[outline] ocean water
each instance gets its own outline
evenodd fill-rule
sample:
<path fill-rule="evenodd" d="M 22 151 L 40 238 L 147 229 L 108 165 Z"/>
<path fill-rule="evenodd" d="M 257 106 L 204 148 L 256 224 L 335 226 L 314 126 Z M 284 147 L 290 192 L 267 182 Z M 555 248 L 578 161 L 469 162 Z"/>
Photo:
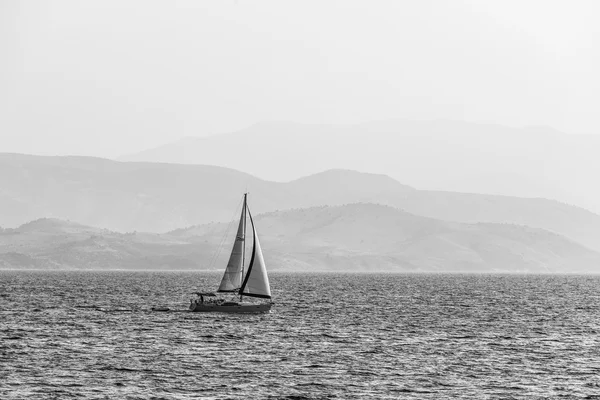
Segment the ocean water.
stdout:
<path fill-rule="evenodd" d="M 219 275 L 173 272 L 32 272 L 0 271 L 0 399 L 247 399 L 319 399 L 528 398 L 600 398 L 600 277 L 570 276 L 299 274 L 271 274 L 275 306 L 270 314 L 248 315 L 191 313 L 186 311 L 192 289 L 213 289 L 219 282 Z M 170 306 L 171 312 L 151 312 L 151 306 Z"/>

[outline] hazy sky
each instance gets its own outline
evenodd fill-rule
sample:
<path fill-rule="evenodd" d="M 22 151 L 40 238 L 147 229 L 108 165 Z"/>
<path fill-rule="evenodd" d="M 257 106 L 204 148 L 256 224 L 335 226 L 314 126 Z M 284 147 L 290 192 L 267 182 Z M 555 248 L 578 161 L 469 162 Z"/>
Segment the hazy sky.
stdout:
<path fill-rule="evenodd" d="M 571 133 L 600 133 L 597 110 L 600 94 L 600 1 L 455 0 L 366 1 L 166 1 L 88 1 L 70 0 L 36 1 L 0 0 L 0 150 L 41 154 L 79 154 L 111 157 L 151 147 L 185 136 L 201 136 L 235 130 L 260 121 L 275 120 L 321 123 L 350 123 L 393 118 L 446 118 L 513 125 L 547 125 Z"/>

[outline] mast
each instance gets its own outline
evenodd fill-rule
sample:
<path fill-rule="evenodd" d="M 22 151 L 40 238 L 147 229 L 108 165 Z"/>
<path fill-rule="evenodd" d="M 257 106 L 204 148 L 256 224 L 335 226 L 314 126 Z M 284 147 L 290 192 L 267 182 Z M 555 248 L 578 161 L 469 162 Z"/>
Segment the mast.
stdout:
<path fill-rule="evenodd" d="M 242 249 L 242 280 L 244 275 L 245 255 L 245 248 L 246 228 L 246 219 L 247 199 L 247 193 L 244 193 L 243 207 L 242 211 L 243 229 L 244 245 Z"/>
<path fill-rule="evenodd" d="M 245 245 L 246 231 L 246 221 L 247 199 L 247 193 L 244 193 L 243 207 L 242 212 L 243 227 L 243 231 L 244 241 L 242 249 L 242 262 L 241 277 L 243 283 L 244 275 L 245 253 L 245 251 L 246 243 Z M 242 297 L 241 289 L 240 291 L 240 300 L 241 302 L 243 295 Z"/>

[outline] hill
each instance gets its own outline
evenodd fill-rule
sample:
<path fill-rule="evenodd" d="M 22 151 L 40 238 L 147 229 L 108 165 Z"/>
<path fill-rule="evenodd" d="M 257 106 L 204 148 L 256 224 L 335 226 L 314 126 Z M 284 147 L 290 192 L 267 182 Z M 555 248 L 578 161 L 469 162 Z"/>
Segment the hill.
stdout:
<path fill-rule="evenodd" d="M 381 173 L 420 189 L 553 199 L 600 212 L 600 189 L 596 183 L 596 171 L 600 171 L 600 136 L 586 135 L 568 135 L 545 127 L 514 128 L 496 125 L 444 120 L 424 121 L 393 120 L 351 125 L 317 125 L 280 122 L 262 123 L 236 132 L 201 138 L 190 137 L 152 149 L 121 157 L 125 161 L 145 161 L 218 165 L 245 171 L 268 180 L 286 181 L 333 168 L 341 168 L 373 173 Z"/>
<path fill-rule="evenodd" d="M 141 233 L 123 234 L 59 220 L 43 218 L 23 225 L 15 229 L 5 229 L 0 232 L 0 268 L 19 269 L 180 269 L 196 268 L 211 250 L 207 247 L 197 243 L 193 245 L 186 242 L 155 234 Z"/>
<path fill-rule="evenodd" d="M 220 167 L 179 165 L 152 163 L 123 163 L 88 157 L 47 157 L 0 153 L 0 226 L 15 227 L 27 221 L 43 217 L 54 217 L 119 231 L 164 231 L 196 223 L 230 219 L 236 203 L 245 187 L 250 187 L 262 194 L 257 202 L 266 209 L 275 208 L 276 194 L 270 191 L 273 185 L 244 173 Z"/>
<path fill-rule="evenodd" d="M 0 153 L 0 226 L 11 228 L 41 217 L 57 218 L 121 232 L 143 231 L 164 232 L 192 225 L 231 220 L 237 216 L 235 209 L 244 191 L 249 191 L 252 211 L 256 214 L 273 211 L 327 205 L 340 205 L 359 202 L 375 203 L 392 206 L 419 215 L 443 220 L 469 223 L 480 222 L 520 224 L 555 232 L 596 250 L 600 250 L 600 216 L 580 208 L 549 200 L 420 190 L 401 184 L 388 176 L 336 169 L 327 171 L 285 183 L 269 182 L 235 170 L 214 166 L 123 162 L 83 157 L 43 157 Z"/>
<path fill-rule="evenodd" d="M 449 222 L 417 216 L 391 207 L 369 204 L 354 204 L 344 206 L 303 209 L 273 212 L 256 217 L 256 223 L 260 228 L 262 249 L 269 249 L 267 260 L 270 264 L 295 270 L 341 270 L 346 269 L 368 271 L 375 269 L 383 271 L 444 272 L 520 272 L 529 273 L 600 272 L 600 261 L 599 254 L 552 232 L 518 225 L 481 223 L 467 224 Z M 225 224 L 211 224 L 173 232 L 172 235 L 205 243 L 220 237 Z"/>
<path fill-rule="evenodd" d="M 466 224 L 442 221 L 418 216 L 386 206 L 367 204 L 354 204 L 345 206 L 308 208 L 267 213 L 255 217 L 269 271 L 445 272 L 567 273 L 600 273 L 600 254 L 556 234 L 544 230 L 506 224 Z M 16 229 L 8 229 L 0 232 L 0 267 L 20 269 L 32 268 L 53 269 L 198 269 L 223 270 L 233 238 L 233 227 L 223 223 L 206 224 L 163 234 L 130 233 L 122 234 L 61 221 L 44 219 L 30 223 Z M 223 237 L 227 238 L 215 259 Z"/>

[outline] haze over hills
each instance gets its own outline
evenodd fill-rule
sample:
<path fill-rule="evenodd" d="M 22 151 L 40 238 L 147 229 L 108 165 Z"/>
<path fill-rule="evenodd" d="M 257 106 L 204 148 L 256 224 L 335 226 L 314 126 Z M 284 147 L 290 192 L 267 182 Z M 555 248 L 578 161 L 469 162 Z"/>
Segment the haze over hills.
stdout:
<path fill-rule="evenodd" d="M 0 231 L 0 268 L 17 269 L 185 269 L 196 268 L 210 252 L 209 248 L 200 243 L 194 245 L 153 234 L 123 234 L 56 219 L 40 219 L 25 224 L 18 228 Z"/>
<path fill-rule="evenodd" d="M 600 254 L 548 231 L 520 226 L 501 224 L 462 224 L 421 217 L 386 206 L 367 204 L 349 205 L 280 211 L 254 216 L 269 271 L 456 272 L 565 273 L 600 273 Z M 174 269 L 223 270 L 231 247 L 234 229 L 222 222 L 182 229 L 161 235 L 138 233 L 122 234 L 52 219 L 43 219 L 31 222 L 18 228 L 0 231 L 0 268 L 34 269 Z M 217 258 L 213 258 L 227 230 L 229 234 Z"/>
<path fill-rule="evenodd" d="M 600 188 L 596 183 L 596 171 L 600 171 L 600 136 L 588 135 L 568 135 L 546 127 L 512 128 L 498 125 L 480 124 L 446 120 L 423 121 L 393 120 L 351 125 L 314 125 L 282 122 L 262 123 L 236 132 L 200 138 L 187 137 L 160 147 L 121 157 L 122 161 L 144 161 L 218 165 L 244 171 L 268 180 L 285 181 L 331 169 L 340 168 L 383 174 L 420 189 L 493 194 L 522 197 L 538 197 L 552 199 L 600 212 Z"/>
<path fill-rule="evenodd" d="M 42 217 L 55 217 L 120 231 L 164 231 L 203 222 L 229 220 L 244 188 L 249 187 L 262 194 L 256 202 L 270 209 L 277 196 L 270 191 L 270 184 L 247 174 L 219 167 L 139 163 L 121 163 L 103 159 L 84 157 L 46 157 L 9 154 L 0 154 L 0 226 L 14 227 L 27 221 Z"/>
<path fill-rule="evenodd" d="M 359 202 L 389 205 L 422 216 L 467 223 L 482 222 L 519 224 L 553 231 L 595 250 L 600 250 L 600 216 L 583 209 L 550 200 L 418 190 L 402 184 L 387 176 L 362 173 L 344 170 L 331 170 L 286 183 L 268 182 L 241 172 L 221 167 L 151 163 L 127 163 L 87 157 L 46 157 L 9 154 L 0 154 L 0 226 L 13 228 L 40 217 L 51 217 L 68 220 L 121 232 L 141 231 L 164 232 L 193 225 L 237 219 L 241 195 L 246 190 L 250 191 L 250 203 L 253 214 L 281 210 L 326 205 L 340 205 Z"/>

